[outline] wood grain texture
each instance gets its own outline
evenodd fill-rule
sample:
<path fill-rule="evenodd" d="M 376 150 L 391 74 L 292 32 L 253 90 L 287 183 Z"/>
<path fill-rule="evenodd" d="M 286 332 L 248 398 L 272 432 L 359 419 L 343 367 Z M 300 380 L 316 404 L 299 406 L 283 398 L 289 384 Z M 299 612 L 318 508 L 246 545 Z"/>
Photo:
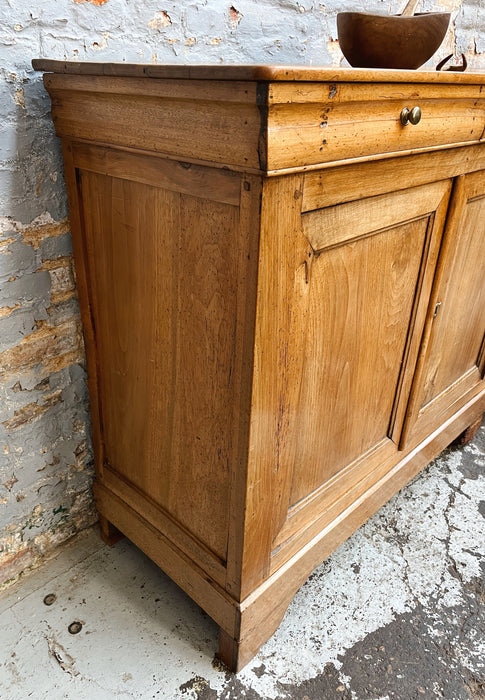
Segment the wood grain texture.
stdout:
<path fill-rule="evenodd" d="M 161 568 L 229 634 L 234 636 L 238 617 L 238 605 L 215 582 L 208 580 L 207 574 L 190 559 L 183 554 L 171 541 L 146 521 L 142 514 L 138 513 L 98 482 L 94 482 L 94 493 L 96 506 L 108 521 L 117 523 L 117 527 Z"/>
<path fill-rule="evenodd" d="M 378 101 L 384 105 L 404 100 L 440 99 L 451 100 L 477 100 L 485 98 L 480 84 L 470 85 L 456 83 L 444 86 L 437 84 L 420 84 L 412 80 L 404 80 L 410 73 L 403 71 L 403 80 L 398 83 L 382 81 L 378 84 L 374 82 L 360 82 L 356 83 L 345 79 L 347 72 L 343 70 L 341 80 L 310 82 L 278 82 L 270 83 L 268 90 L 268 105 L 299 104 L 303 105 L 325 103 L 335 105 L 339 104 L 362 103 L 366 104 Z M 417 72 L 411 75 L 416 76 Z"/>
<path fill-rule="evenodd" d="M 82 323 L 87 366 L 87 372 L 90 401 L 91 425 L 94 457 L 97 475 L 102 476 L 105 456 L 101 428 L 100 404 L 98 387 L 99 373 L 95 335 L 94 321 L 91 304 L 91 283 L 86 244 L 84 233 L 84 221 L 78 179 L 73 157 L 72 143 L 66 139 L 62 143 L 65 178 L 70 217 L 72 243 L 75 263 L 76 281 Z"/>
<path fill-rule="evenodd" d="M 441 202 L 446 185 L 441 181 L 431 184 L 366 198 L 332 207 L 320 209 L 306 214 L 303 218 L 303 231 L 315 253 L 320 253 L 326 248 L 348 242 L 375 232 L 377 221 L 381 230 L 423 216 L 423 214 L 435 211 Z"/>
<path fill-rule="evenodd" d="M 447 273 L 448 280 L 442 279 L 436 294 L 441 305 L 434 321 L 429 353 L 427 360 L 427 371 L 424 388 L 423 406 L 435 399 L 441 392 L 469 370 L 476 367 L 481 376 L 479 355 L 485 334 L 485 294 L 483 269 L 475 264 L 475 260 L 485 260 L 485 170 L 465 177 L 466 209 L 462 216 L 459 230 L 448 234 L 461 239 L 459 243 L 455 239 L 453 260 L 443 260 L 443 264 L 454 268 Z"/>
<path fill-rule="evenodd" d="M 164 65 L 121 63 L 59 61 L 41 58 L 32 60 L 34 70 L 72 75 L 133 77 L 140 78 L 166 78 L 180 80 L 220 80 L 237 81 L 241 80 L 270 81 L 306 81 L 376 83 L 398 82 L 417 83 L 434 83 L 452 85 L 463 85 L 467 84 L 482 85 L 484 81 L 484 74 L 479 72 L 453 73 L 430 71 L 351 69 L 320 66 L 250 65 Z"/>
<path fill-rule="evenodd" d="M 217 556 L 198 539 L 193 534 L 152 499 L 150 495 L 137 488 L 115 471 L 105 465 L 103 472 L 102 484 L 135 511 L 142 514 L 147 522 L 161 532 L 187 556 L 198 563 L 218 584 L 224 586 L 226 577 L 226 563 Z"/>
<path fill-rule="evenodd" d="M 314 257 L 309 268 L 309 295 L 302 375 L 290 378 L 300 386 L 297 416 L 290 438 L 296 441 L 295 462 L 292 470 L 292 486 L 288 502 L 290 508 L 307 497 L 345 467 L 359 474 L 364 466 L 356 464 L 368 460 L 371 468 L 397 450 L 391 433 L 392 419 L 398 400 L 406 402 L 408 396 L 399 394 L 401 372 L 406 368 L 406 349 L 415 331 L 420 336 L 420 327 L 413 328 L 413 308 L 419 301 L 419 283 L 423 262 L 432 267 L 426 253 L 430 237 L 440 239 L 441 229 L 434 229 L 430 211 L 434 212 L 449 193 L 448 182 L 429 185 L 428 192 L 408 190 L 415 206 L 402 207 L 390 194 L 386 208 L 398 217 L 392 224 L 376 230 L 375 224 L 382 221 L 380 215 L 373 218 L 374 231 L 363 237 L 359 223 L 372 221 L 373 198 L 362 200 L 353 220 L 341 227 L 342 243 Z M 358 477 L 354 474 L 345 481 L 344 490 Z M 333 499 L 340 495 L 340 489 L 334 484 Z"/>
<path fill-rule="evenodd" d="M 292 558 L 281 566 L 239 605 L 240 627 L 236 650 L 239 655 L 234 667 L 240 668 L 250 661 L 261 644 L 277 629 L 292 598 L 314 568 L 327 557 L 373 514 L 449 444 L 459 432 L 475 421 L 485 404 L 485 391 L 459 410 L 451 419 L 447 420 L 428 436 L 416 449 L 410 450 L 370 489 L 332 520 L 330 524 L 319 531 L 312 540 L 301 546 Z"/>
<path fill-rule="evenodd" d="M 86 243 L 91 273 L 92 305 L 96 334 L 102 431 L 107 464 L 143 492 L 224 561 L 226 556 L 228 507 L 237 376 L 232 365 L 240 358 L 234 334 L 238 293 L 238 270 L 241 247 L 236 239 L 239 208 L 113 177 L 81 171 Z M 214 464 L 218 465 L 217 479 L 213 474 Z"/>
<path fill-rule="evenodd" d="M 251 418 L 243 550 L 241 576 L 241 596 L 244 597 L 260 583 L 269 572 L 272 534 L 273 529 L 279 529 L 281 516 L 279 502 L 284 482 L 289 476 L 286 466 L 291 460 L 294 441 L 286 441 L 286 434 L 294 419 L 298 396 L 293 382 L 289 391 L 284 391 L 293 374 L 299 374 L 302 361 L 304 319 L 300 316 L 301 298 L 307 296 L 308 288 L 306 280 L 310 247 L 301 232 L 300 218 L 302 186 L 301 176 L 296 176 L 264 181 L 258 271 L 258 280 Z"/>
<path fill-rule="evenodd" d="M 436 280 L 430 299 L 427 323 L 403 438 L 403 445 L 408 441 L 424 435 L 437 420 L 442 421 L 482 386 L 485 373 L 483 350 L 485 342 L 485 277 L 483 265 L 485 258 L 485 170 L 458 177 L 455 183 L 454 194 Z"/>
<path fill-rule="evenodd" d="M 414 374 L 427 312 L 428 301 L 433 282 L 447 211 L 451 185 L 442 182 L 442 199 L 435 212 L 429 216 L 426 235 L 422 251 L 422 260 L 416 284 L 414 300 L 394 403 L 389 423 L 387 436 L 327 480 L 288 510 L 286 522 L 274 539 L 270 570 L 275 571 L 323 528 L 389 472 L 402 458 L 402 453 L 395 449 L 399 442 L 407 407 L 407 403 Z"/>
<path fill-rule="evenodd" d="M 232 205 L 238 206 L 240 201 L 241 179 L 237 174 L 221 170 L 212 170 L 189 163 L 168 160 L 155 155 L 131 152 L 89 144 L 72 142 L 73 157 L 78 169 L 148 185 L 183 194 Z"/>
<path fill-rule="evenodd" d="M 241 600 L 242 562 L 245 535 L 244 526 L 246 507 L 246 495 L 248 487 L 248 470 L 249 436 L 252 402 L 252 384 L 254 357 L 254 339 L 257 295 L 258 263 L 260 239 L 260 220 L 263 182 L 262 178 L 246 174 L 241 183 L 241 200 L 239 222 L 239 234 L 245 242 L 243 255 L 240 260 L 237 315 L 238 322 L 235 327 L 236 341 L 241 352 L 234 362 L 233 370 L 241 379 L 239 386 L 240 391 L 234 416 L 234 424 L 232 436 L 233 452 L 229 509 L 226 588 L 237 601 Z"/>
<path fill-rule="evenodd" d="M 89 77 L 46 73 L 44 83 L 51 97 L 53 118 L 58 136 L 90 139 L 96 133 L 96 141 L 152 151 L 183 158 L 193 158 L 201 161 L 256 168 L 260 166 L 258 149 L 260 117 L 256 101 L 256 86 L 252 83 L 224 83 L 160 81 L 148 79 L 143 81 L 133 78 Z"/>
<path fill-rule="evenodd" d="M 439 179 L 451 178 L 466 173 L 485 169 L 485 148 L 475 145 L 421 154 L 418 161 L 413 155 L 402 156 L 348 165 L 306 173 L 304 179 L 302 211 L 306 212 L 389 192 L 389 183 L 392 182 L 393 191 L 407 189 L 411 183 L 415 186 L 435 182 L 439 173 Z"/>
<path fill-rule="evenodd" d="M 220 655 L 234 670 L 245 664 L 277 627 L 292 596 L 313 568 L 485 410 L 485 142 L 484 76 L 400 71 L 355 71 L 277 67 L 88 65 L 35 63 L 55 73 L 46 76 L 57 132 L 62 136 L 81 309 L 87 352 L 97 476 L 95 495 L 105 536 L 115 527 L 132 539 L 213 617 L 221 628 Z M 425 116 L 417 127 L 398 125 L 400 110 L 418 101 Z"/>
<path fill-rule="evenodd" d="M 305 86 L 307 99 L 301 101 L 299 83 L 275 84 L 270 88 L 268 117 L 268 150 L 267 167 L 269 171 L 306 166 L 312 164 L 360 158 L 377 154 L 440 146 L 446 144 L 476 142 L 481 138 L 485 125 L 485 95 L 478 89 L 463 85 L 463 95 L 449 96 L 445 86 L 424 86 L 418 91 L 409 85 L 400 85 L 398 92 L 395 86 L 380 85 L 378 91 L 357 84 L 317 85 L 312 96 L 310 86 Z M 410 108 L 417 105 L 421 108 L 422 118 L 418 125 L 403 126 L 400 121 L 401 110 L 406 106 Z"/>

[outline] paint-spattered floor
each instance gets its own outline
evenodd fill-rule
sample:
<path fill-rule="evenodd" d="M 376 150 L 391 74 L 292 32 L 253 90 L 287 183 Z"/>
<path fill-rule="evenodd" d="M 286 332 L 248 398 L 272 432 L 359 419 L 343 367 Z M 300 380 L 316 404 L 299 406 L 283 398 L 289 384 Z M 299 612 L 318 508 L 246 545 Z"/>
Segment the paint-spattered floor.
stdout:
<path fill-rule="evenodd" d="M 483 557 L 485 538 L 485 427 L 465 449 L 449 449 L 391 501 L 310 577 L 293 601 L 279 630 L 248 667 L 236 676 L 226 673 L 213 658 L 217 643 L 217 627 L 193 602 L 135 547 L 125 540 L 110 549 L 102 544 L 95 531 L 87 532 L 61 551 L 58 557 L 0 595 L 0 700 L 50 699 L 105 700 L 113 698 L 225 700 L 270 698 L 307 700 L 447 699 L 485 698 L 485 566 Z M 77 635 L 69 634 L 68 625 L 79 620 L 83 627 Z M 42 602 L 47 593 L 57 596 L 50 607 Z"/>

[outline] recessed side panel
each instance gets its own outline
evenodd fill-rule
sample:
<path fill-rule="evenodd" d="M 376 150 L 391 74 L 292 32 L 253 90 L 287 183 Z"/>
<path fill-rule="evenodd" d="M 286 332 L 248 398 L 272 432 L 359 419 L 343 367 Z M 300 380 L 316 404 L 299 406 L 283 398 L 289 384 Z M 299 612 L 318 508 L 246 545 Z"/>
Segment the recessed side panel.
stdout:
<path fill-rule="evenodd" d="M 236 236 L 239 220 L 238 206 L 87 170 L 77 171 L 84 219 L 84 232 L 98 372 L 101 432 L 104 445 L 106 471 L 146 497 L 148 503 L 159 507 L 163 514 L 197 539 L 223 562 L 226 558 L 231 464 L 234 457 L 233 434 L 240 388 L 238 335 L 236 329 L 240 248 Z"/>

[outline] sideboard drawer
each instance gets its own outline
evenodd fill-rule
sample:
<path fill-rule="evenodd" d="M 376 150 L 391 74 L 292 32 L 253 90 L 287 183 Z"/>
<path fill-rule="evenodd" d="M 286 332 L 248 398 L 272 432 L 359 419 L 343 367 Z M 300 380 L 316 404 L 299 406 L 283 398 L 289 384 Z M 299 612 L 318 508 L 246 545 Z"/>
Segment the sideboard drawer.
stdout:
<path fill-rule="evenodd" d="M 485 126 L 485 94 L 478 85 L 458 85 L 454 86 L 405 84 L 307 83 L 286 83 L 270 83 L 268 98 L 268 139 L 267 166 L 270 171 L 291 168 L 297 168 L 395 153 L 411 152 L 439 147 L 478 142 L 483 138 Z M 418 105 L 422 115 L 418 124 L 408 123 L 405 127 L 401 122 L 401 113 L 404 108 L 413 109 Z"/>

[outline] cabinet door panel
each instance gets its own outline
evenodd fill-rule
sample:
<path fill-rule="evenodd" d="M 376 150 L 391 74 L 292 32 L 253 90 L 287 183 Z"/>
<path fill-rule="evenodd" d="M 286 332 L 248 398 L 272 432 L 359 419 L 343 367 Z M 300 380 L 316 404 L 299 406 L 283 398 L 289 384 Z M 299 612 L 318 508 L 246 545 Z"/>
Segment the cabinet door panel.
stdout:
<path fill-rule="evenodd" d="M 429 219 L 426 217 L 326 251 L 313 262 L 302 383 L 299 406 L 296 463 L 306 465 L 304 470 L 295 469 L 290 505 L 296 503 L 343 468 L 370 450 L 382 447 L 391 440 L 389 436 L 391 419 L 413 306 L 420 265 Z"/>
<path fill-rule="evenodd" d="M 433 429 L 437 424 L 457 410 L 459 402 L 463 403 L 469 393 L 479 388 L 484 376 L 485 298 L 485 172 L 481 171 L 458 178 L 455 187 L 452 213 L 448 224 L 431 301 L 427 326 L 424 336 L 423 349 L 407 422 L 406 431 L 416 439 Z"/>
<path fill-rule="evenodd" d="M 275 551 L 298 531 L 309 526 L 314 518 L 320 518 L 329 504 L 339 499 L 398 450 L 401 430 L 422 333 L 451 185 L 448 180 L 396 193 L 390 193 L 335 207 L 307 213 L 302 216 L 302 230 L 311 246 L 307 267 L 307 287 L 295 317 L 306 320 L 300 334 L 303 339 L 301 370 L 292 380 L 298 383 L 295 412 L 284 444 L 292 444 L 287 492 L 281 500 L 285 504 L 273 543 Z"/>

